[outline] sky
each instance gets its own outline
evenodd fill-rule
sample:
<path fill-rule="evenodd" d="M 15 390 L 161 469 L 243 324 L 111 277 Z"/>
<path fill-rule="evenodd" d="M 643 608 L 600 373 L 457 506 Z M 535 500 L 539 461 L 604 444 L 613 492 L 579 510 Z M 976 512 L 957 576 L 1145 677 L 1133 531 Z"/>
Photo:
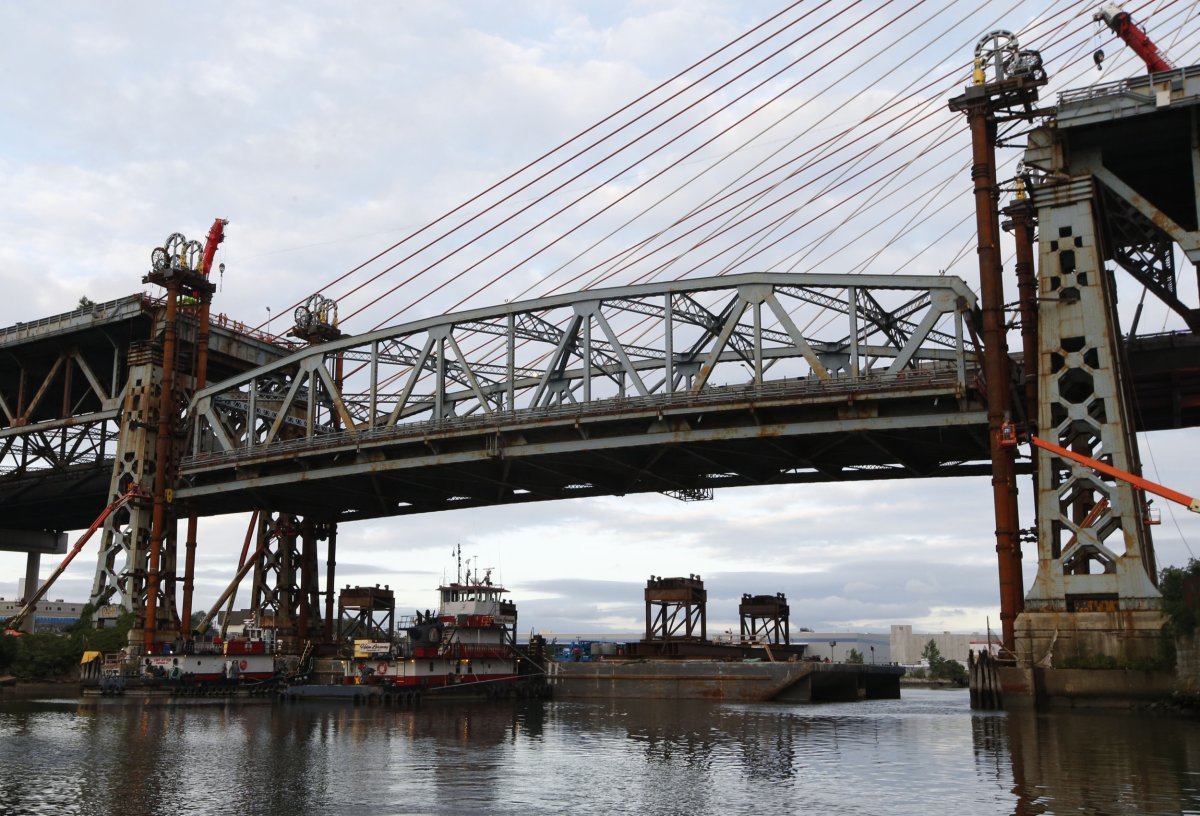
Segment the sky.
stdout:
<path fill-rule="evenodd" d="M 912 118 L 946 127 L 944 141 L 869 159 L 862 172 L 899 168 L 886 182 L 849 183 L 842 206 L 736 270 L 947 272 L 975 283 L 967 130 L 946 119 L 945 101 L 969 81 L 964 66 L 981 34 L 999 28 L 1032 32 L 1021 44 L 1044 48 L 1053 87 L 1071 87 L 1138 74 L 1138 64 L 1090 20 L 1094 4 L 1071 2 L 914 2 L 888 24 L 840 28 L 854 14 L 884 14 L 884 2 L 815 4 L 807 29 L 832 36 L 805 46 L 811 60 L 762 84 L 736 106 L 701 105 L 726 129 L 692 155 L 676 143 L 653 160 L 624 169 L 598 188 L 612 211 L 531 260 L 524 249 L 556 224 L 483 263 L 510 233 L 499 230 L 462 251 L 454 271 L 479 263 L 485 278 L 450 280 L 443 265 L 429 273 L 446 285 L 389 293 L 388 276 L 360 289 L 329 283 L 780 11 L 786 4 L 729 0 L 520 0 L 485 2 L 171 4 L 121 1 L 107 4 L 0 2 L 0 27 L 10 35 L 0 59 L 0 160 L 0 326 L 71 310 L 82 295 L 99 302 L 140 291 L 152 249 L 174 231 L 201 240 L 215 216 L 229 219 L 214 310 L 279 332 L 293 305 L 318 290 L 340 297 L 345 332 L 546 292 L 595 245 L 625 247 L 636 234 L 651 234 L 798 133 L 810 139 L 889 109 L 911 83 L 949 71 Z M 496 571 L 519 605 L 522 628 L 548 632 L 638 632 L 645 625 L 642 589 L 648 576 L 701 574 L 709 591 L 709 630 L 737 629 L 737 603 L 743 593 L 787 593 L 794 627 L 885 632 L 891 623 L 911 623 L 920 631 L 978 631 L 999 621 L 990 484 L 986 478 L 737 489 L 692 504 L 656 494 L 469 510 L 344 525 L 339 534 L 338 584 L 388 583 L 402 609 L 430 607 L 438 581 L 453 573 L 452 548 Z M 202 521 L 196 605 L 207 607 L 232 577 L 247 518 L 231 515 Z M 1148 477 L 1193 494 L 1200 430 L 1142 435 Z M 1197 20 L 1192 3 L 1157 0 L 1137 12 L 1179 64 L 1197 61 Z M 1197 517 L 1165 508 L 1154 538 L 1161 564 L 1183 564 L 1200 543 Z M 734 116 L 801 75 L 792 95 L 766 105 L 768 114 L 802 99 L 763 136 Z M 88 547 L 48 596 L 82 601 L 91 587 L 95 549 Z M 638 187 L 664 155 L 681 161 L 675 173 L 706 172 L 693 186 Z M 0 552 L 0 596 L 15 596 L 25 557 Z M 508 204 L 542 214 L 594 177 L 586 176 L 544 202 L 518 193 Z M 1142 330 L 1181 327 L 1166 310 L 1149 303 Z M 1141 292 L 1123 277 L 1121 312 L 1127 317 Z M 1022 480 L 1022 525 L 1032 525 L 1030 485 Z M 1027 587 L 1036 573 L 1036 554 L 1026 546 L 1023 575 Z M 1100 73 L 1090 53 L 1102 45 L 1110 56 Z M 1194 276 L 1183 272 L 1184 297 L 1196 300 Z M 824 188 L 806 207 L 844 194 Z M 1019 151 L 999 157 L 1011 174 Z"/>

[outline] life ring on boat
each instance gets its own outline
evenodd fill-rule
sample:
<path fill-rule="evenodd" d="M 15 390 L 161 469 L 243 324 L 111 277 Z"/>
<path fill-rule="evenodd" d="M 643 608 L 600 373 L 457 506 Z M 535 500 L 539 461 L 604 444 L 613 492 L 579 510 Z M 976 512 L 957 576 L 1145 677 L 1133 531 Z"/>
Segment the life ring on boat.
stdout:
<path fill-rule="evenodd" d="M 244 659 L 242 659 L 241 661 L 240 659 L 239 667 L 241 670 L 245 670 L 248 666 L 248 661 Z"/>
<path fill-rule="evenodd" d="M 388 668 L 388 664 L 385 660 L 376 664 L 376 673 L 380 675 L 386 675 Z"/>

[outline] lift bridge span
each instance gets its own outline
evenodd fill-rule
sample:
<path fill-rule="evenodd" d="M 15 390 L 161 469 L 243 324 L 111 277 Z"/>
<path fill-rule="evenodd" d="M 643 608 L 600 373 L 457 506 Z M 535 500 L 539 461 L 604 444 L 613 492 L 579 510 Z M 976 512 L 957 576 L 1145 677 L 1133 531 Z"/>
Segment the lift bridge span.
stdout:
<path fill-rule="evenodd" d="M 432 318 L 312 346 L 199 391 L 191 404 L 191 453 L 182 461 L 176 498 L 207 514 L 265 507 L 338 521 L 510 503 L 656 491 L 686 499 L 704 498 L 720 487 L 858 479 L 984 474 L 990 469 L 980 375 L 968 325 L 976 298 L 961 280 L 950 277 L 858 276 L 760 273 L 579 292 Z"/>

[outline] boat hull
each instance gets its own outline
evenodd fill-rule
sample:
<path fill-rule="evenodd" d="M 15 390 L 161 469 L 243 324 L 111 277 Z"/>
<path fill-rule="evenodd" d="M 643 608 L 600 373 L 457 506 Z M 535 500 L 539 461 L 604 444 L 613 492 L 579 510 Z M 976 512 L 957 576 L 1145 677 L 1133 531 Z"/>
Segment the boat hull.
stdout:
<path fill-rule="evenodd" d="M 540 698 L 546 695 L 546 685 L 538 678 L 512 676 L 504 678 L 444 684 L 388 683 L 353 684 L 349 683 L 319 683 L 288 685 L 279 692 L 280 698 L 287 701 L 322 700 L 334 700 L 402 706 L 411 706 L 430 701 L 449 700 L 491 700 L 511 698 Z"/>

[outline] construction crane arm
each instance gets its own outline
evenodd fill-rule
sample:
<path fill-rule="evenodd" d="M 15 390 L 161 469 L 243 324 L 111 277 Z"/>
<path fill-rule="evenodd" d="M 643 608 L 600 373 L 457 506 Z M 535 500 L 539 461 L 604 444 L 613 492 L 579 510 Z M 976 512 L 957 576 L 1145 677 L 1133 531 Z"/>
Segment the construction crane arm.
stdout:
<path fill-rule="evenodd" d="M 6 629 L 18 629 L 24 621 L 33 611 L 38 603 L 91 537 L 104 523 L 111 514 L 135 498 L 145 497 L 131 485 L 130 490 L 118 498 L 105 508 L 88 529 L 79 539 L 56 569 L 18 612 L 5 623 Z"/>
<path fill-rule="evenodd" d="M 1104 22 L 1115 34 L 1134 50 L 1137 55 L 1146 63 L 1148 71 L 1152 73 L 1160 71 L 1172 70 L 1173 66 L 1167 61 L 1147 34 L 1134 22 L 1129 14 L 1114 3 L 1109 2 L 1104 4 L 1094 16 L 1096 20 Z"/>
<path fill-rule="evenodd" d="M 1129 472 L 1116 468 L 1101 461 L 1068 449 L 1033 435 L 1019 435 L 1013 423 L 1005 423 L 1001 429 L 1001 446 L 1014 446 L 1023 441 L 1090 468 L 1098 472 L 1126 482 L 1137 488 L 1187 507 L 1190 511 L 1200 513 L 1200 499 L 1189 496 Z"/>
<path fill-rule="evenodd" d="M 227 219 L 216 218 L 208 234 L 202 257 L 201 267 L 201 271 L 205 276 L 209 275 L 218 245 L 224 240 L 223 227 L 229 223 Z"/>

